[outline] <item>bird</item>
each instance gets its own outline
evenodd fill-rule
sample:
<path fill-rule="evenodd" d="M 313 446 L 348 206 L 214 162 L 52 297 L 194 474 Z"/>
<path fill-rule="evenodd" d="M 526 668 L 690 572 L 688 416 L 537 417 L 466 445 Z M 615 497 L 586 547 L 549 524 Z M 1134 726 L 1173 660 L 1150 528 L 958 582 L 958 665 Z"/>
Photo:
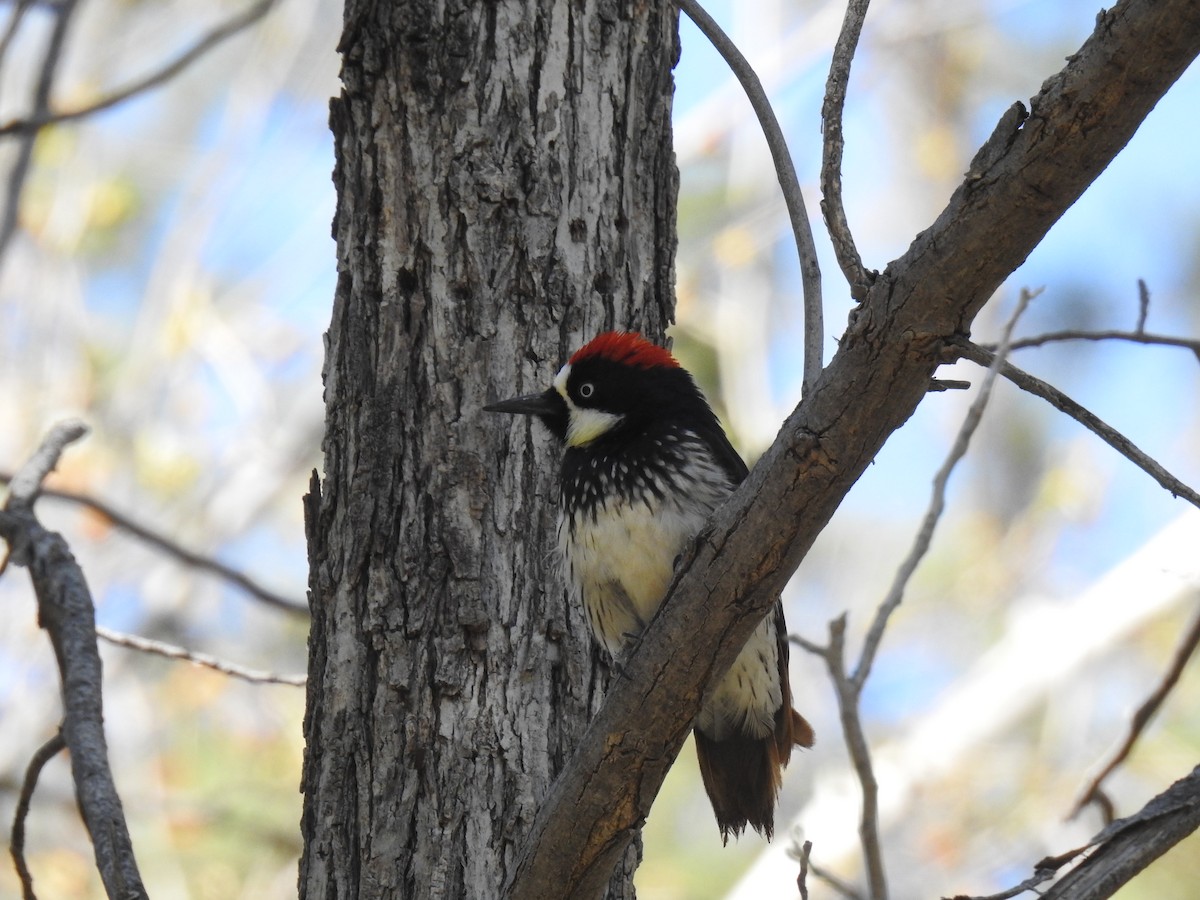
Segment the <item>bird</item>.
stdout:
<path fill-rule="evenodd" d="M 714 511 L 749 473 L 696 382 L 668 350 L 631 331 L 611 331 L 596 336 L 573 353 L 546 390 L 486 405 L 484 411 L 529 416 L 541 421 L 562 448 L 557 543 L 569 592 L 584 608 L 595 640 L 618 663 L 637 641 L 656 612 L 673 578 L 676 563 Z M 782 772 L 795 746 L 812 747 L 814 730 L 792 706 L 788 669 L 788 640 L 782 605 L 778 600 L 705 700 L 693 726 L 699 769 L 724 843 L 751 827 L 770 841 Z"/>

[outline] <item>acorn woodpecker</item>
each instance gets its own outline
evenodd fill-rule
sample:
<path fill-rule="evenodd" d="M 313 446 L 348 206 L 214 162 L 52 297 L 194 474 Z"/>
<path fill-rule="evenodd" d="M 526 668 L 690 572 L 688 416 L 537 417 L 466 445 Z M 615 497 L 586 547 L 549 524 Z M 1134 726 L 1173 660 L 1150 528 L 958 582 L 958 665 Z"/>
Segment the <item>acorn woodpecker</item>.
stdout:
<path fill-rule="evenodd" d="M 617 660 L 653 617 L 671 581 L 677 559 L 713 512 L 749 473 L 693 379 L 667 350 L 634 333 L 610 331 L 595 338 L 572 355 L 546 391 L 491 404 L 484 410 L 537 416 L 563 445 L 558 543 L 569 589 L 582 602 L 596 640 Z M 724 841 L 749 825 L 770 839 L 781 774 L 794 746 L 812 747 L 814 737 L 810 724 L 791 707 L 786 627 L 780 602 L 762 622 L 702 707 L 693 726 L 699 766 Z"/>

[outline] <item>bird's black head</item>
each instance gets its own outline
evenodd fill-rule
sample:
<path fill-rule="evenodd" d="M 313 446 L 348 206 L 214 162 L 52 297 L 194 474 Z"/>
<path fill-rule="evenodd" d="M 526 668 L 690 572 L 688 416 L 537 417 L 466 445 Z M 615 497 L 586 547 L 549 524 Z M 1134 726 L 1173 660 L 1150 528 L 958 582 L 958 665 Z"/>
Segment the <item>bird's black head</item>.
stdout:
<path fill-rule="evenodd" d="M 653 424 L 682 421 L 704 427 L 716 426 L 716 419 L 689 374 L 668 351 L 629 331 L 603 333 L 576 351 L 554 379 L 553 386 L 543 393 L 519 397 L 486 406 L 485 410 L 538 416 L 554 435 L 571 448 L 587 447 L 595 442 L 638 436 Z"/>

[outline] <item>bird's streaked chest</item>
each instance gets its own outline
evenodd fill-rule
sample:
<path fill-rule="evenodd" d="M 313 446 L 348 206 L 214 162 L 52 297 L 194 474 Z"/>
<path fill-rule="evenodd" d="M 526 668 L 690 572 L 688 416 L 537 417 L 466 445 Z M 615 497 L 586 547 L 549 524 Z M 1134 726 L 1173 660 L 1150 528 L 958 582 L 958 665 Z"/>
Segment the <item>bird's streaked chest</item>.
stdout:
<path fill-rule="evenodd" d="M 618 653 L 631 635 L 639 633 L 655 612 L 670 582 L 677 557 L 700 530 L 713 510 L 732 491 L 731 481 L 697 438 L 684 434 L 663 437 L 654 462 L 648 463 L 626 454 L 575 451 L 564 459 L 559 544 L 569 585 L 585 606 L 597 638 L 610 652 Z"/>

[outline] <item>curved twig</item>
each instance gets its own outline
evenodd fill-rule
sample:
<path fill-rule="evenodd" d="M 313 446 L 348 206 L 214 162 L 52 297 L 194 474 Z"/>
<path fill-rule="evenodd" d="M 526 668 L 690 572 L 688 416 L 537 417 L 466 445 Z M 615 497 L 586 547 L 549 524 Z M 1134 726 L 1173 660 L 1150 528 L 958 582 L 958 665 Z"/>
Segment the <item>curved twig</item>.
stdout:
<path fill-rule="evenodd" d="M 838 263 L 850 287 L 851 297 L 861 301 L 874 278 L 864 267 L 847 222 L 842 197 L 841 166 L 844 147 L 842 118 L 851 67 L 870 0 L 850 0 L 834 50 L 822 106 L 823 139 L 820 181 L 822 193 L 821 207 Z"/>
<path fill-rule="evenodd" d="M 22 893 L 24 900 L 36 900 L 32 876 L 27 864 L 24 851 L 25 835 L 25 824 L 34 791 L 42 769 L 51 759 L 65 748 L 66 743 L 60 730 L 36 751 L 27 768 L 14 816 L 10 846 L 10 852 L 22 886 Z"/>
<path fill-rule="evenodd" d="M 685 12 L 723 57 L 743 87 L 763 130 L 774 164 L 795 238 L 801 272 L 804 303 L 804 345 L 803 390 L 806 395 L 811 391 L 823 368 L 822 358 L 824 333 L 820 272 L 815 243 L 794 165 L 779 123 L 756 73 L 737 47 L 696 0 L 677 0 L 680 9 Z"/>

